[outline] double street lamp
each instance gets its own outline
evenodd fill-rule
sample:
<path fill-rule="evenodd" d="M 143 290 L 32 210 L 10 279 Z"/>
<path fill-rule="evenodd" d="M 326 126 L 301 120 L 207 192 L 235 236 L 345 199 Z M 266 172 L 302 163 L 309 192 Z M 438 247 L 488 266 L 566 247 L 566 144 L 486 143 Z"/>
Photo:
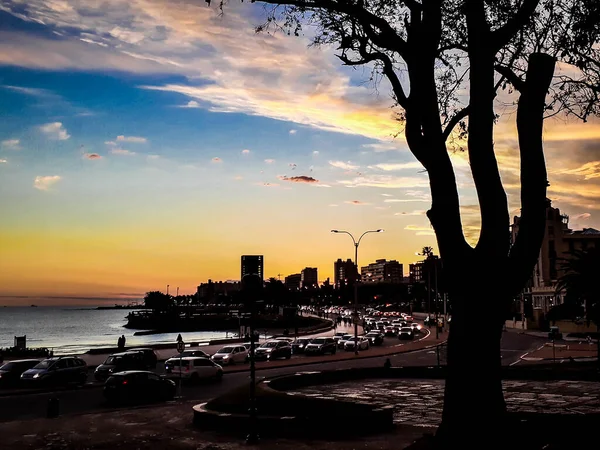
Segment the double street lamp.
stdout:
<path fill-rule="evenodd" d="M 357 273 L 357 278 L 354 282 L 354 314 L 355 348 L 355 355 L 358 355 L 358 346 L 359 348 L 358 339 L 358 292 L 357 288 L 358 278 L 360 275 L 358 267 L 358 250 L 360 243 L 362 239 L 366 234 L 373 233 L 379 233 L 385 231 L 381 229 L 365 231 L 357 241 L 350 232 L 343 230 L 335 230 L 331 230 L 332 233 L 337 233 L 348 234 L 352 239 L 355 249 L 355 255 L 354 262 Z"/>

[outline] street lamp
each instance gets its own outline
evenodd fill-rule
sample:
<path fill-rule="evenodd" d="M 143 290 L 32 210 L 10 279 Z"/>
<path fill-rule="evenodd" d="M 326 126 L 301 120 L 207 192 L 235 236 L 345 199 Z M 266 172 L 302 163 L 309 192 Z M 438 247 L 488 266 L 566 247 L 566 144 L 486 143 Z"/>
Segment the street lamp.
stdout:
<path fill-rule="evenodd" d="M 373 233 L 379 233 L 384 231 L 383 229 L 371 230 L 364 232 L 357 241 L 350 232 L 343 230 L 335 230 L 331 230 L 332 233 L 337 233 L 348 234 L 352 239 L 355 249 L 355 255 L 354 262 L 356 269 L 358 275 L 359 275 L 358 268 L 358 248 L 360 243 L 362 239 L 366 234 Z M 357 286 L 358 280 L 355 280 L 354 285 L 354 312 L 355 346 L 355 355 L 358 355 L 358 295 Z"/>

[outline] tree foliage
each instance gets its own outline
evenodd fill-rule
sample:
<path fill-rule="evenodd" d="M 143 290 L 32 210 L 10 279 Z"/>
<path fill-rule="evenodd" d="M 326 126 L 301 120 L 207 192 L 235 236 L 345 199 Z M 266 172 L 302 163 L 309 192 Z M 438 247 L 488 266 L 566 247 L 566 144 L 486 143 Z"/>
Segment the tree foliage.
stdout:
<path fill-rule="evenodd" d="M 144 298 L 144 303 L 145 307 L 151 309 L 155 311 L 166 311 L 170 309 L 174 304 L 173 298 L 171 296 L 164 293 L 160 291 L 151 291 L 147 292 Z"/>

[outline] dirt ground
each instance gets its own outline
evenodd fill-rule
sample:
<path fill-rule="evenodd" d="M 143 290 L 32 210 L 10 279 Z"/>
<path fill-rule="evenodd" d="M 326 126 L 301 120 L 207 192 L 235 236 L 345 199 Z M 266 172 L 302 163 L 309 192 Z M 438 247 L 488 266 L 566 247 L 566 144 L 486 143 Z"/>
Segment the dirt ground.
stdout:
<path fill-rule="evenodd" d="M 153 449 L 200 450 L 236 450 L 249 447 L 245 444 L 246 429 L 232 435 L 198 430 L 192 426 L 192 403 L 180 403 L 162 407 L 150 407 L 72 416 L 64 416 L 54 419 L 41 419 L 4 423 L 0 424 L 0 448 L 14 450 L 47 449 L 45 450 L 98 449 L 140 450 Z M 407 426 L 400 426 L 390 433 L 360 438 L 351 438 L 332 441 L 308 440 L 296 440 L 276 438 L 263 438 L 260 443 L 260 449 L 279 450 L 330 450 L 333 444 L 337 450 L 398 450 L 406 447 L 432 429 Z"/>

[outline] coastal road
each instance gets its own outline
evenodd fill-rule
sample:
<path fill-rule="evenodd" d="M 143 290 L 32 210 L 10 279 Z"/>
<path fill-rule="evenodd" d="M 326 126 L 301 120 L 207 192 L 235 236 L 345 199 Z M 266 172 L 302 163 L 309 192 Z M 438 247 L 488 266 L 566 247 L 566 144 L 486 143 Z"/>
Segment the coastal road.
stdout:
<path fill-rule="evenodd" d="M 110 410 L 103 399 L 102 390 L 98 387 L 85 387 L 51 393 L 45 393 L 0 397 L 0 422 L 45 417 L 48 400 L 54 397 L 60 399 L 60 414 L 72 414 Z M 183 396 L 186 401 L 192 400 L 200 402 L 206 401 L 248 382 L 249 376 L 248 372 L 226 374 L 221 382 L 210 383 L 197 385 L 183 385 Z M 256 375 L 259 379 L 310 370 L 327 370 L 357 367 L 370 367 L 382 365 L 387 357 L 376 357 L 363 359 L 325 363 L 318 363 L 301 367 L 285 367 L 258 371 Z M 503 364 L 507 365 L 517 361 L 522 354 L 539 346 L 545 340 L 512 332 L 506 332 L 503 337 L 502 346 Z M 437 357 L 435 350 L 423 350 L 418 352 L 400 354 L 389 357 L 394 366 L 409 366 L 436 365 Z M 475 356 L 473 363 L 477 364 Z"/>

